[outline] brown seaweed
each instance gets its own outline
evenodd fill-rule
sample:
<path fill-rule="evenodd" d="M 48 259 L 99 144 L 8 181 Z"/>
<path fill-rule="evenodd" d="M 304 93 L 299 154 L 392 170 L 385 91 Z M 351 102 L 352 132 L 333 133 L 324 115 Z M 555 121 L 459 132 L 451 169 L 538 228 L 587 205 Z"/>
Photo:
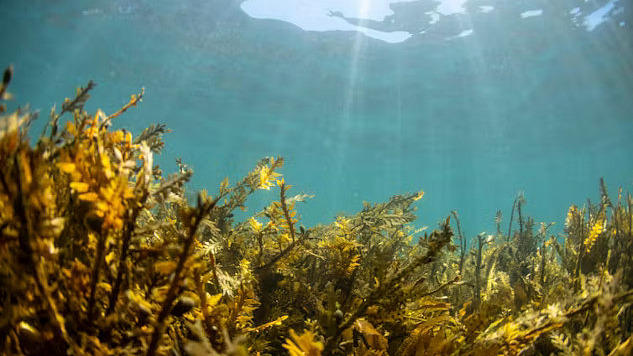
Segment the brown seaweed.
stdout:
<path fill-rule="evenodd" d="M 430 233 L 415 228 L 415 202 L 423 197 L 422 191 L 394 196 L 384 203 L 368 204 L 357 214 L 339 217 L 330 224 L 306 228 L 300 224 L 299 205 L 312 196 L 293 193 L 281 175 L 283 158 L 263 158 L 243 179 L 232 184 L 226 178 L 213 196 L 201 191 L 192 202 L 185 187 L 193 172 L 180 160 L 178 172 L 165 177 L 152 158 L 164 148 L 162 137 L 168 131 L 164 125 L 153 125 L 136 137 L 124 130 L 112 129 L 111 121 L 121 119 L 143 99 L 143 90 L 111 115 L 99 110 L 91 114 L 83 108 L 95 83 L 90 82 L 62 104 L 60 113 L 52 109 L 47 127 L 34 145 L 29 142 L 28 127 L 35 116 L 26 109 L 8 113 L 2 105 L 0 124 L 0 348 L 7 355 L 125 354 L 170 355 L 495 355 L 630 355 L 633 349 L 633 260 L 633 198 L 620 189 L 612 200 L 601 180 L 601 202 L 568 209 L 564 232 L 558 236 L 549 233 L 551 224 L 539 224 L 525 215 L 525 199 L 521 193 L 514 202 L 506 235 L 502 233 L 500 211 L 496 219 L 496 235 L 479 234 L 468 241 L 455 210 Z M 267 207 L 238 222 L 233 213 L 235 209 L 247 210 L 247 198 L 262 188 L 280 192 Z M 0 95 L 6 101 L 13 70 L 5 70 Z"/>

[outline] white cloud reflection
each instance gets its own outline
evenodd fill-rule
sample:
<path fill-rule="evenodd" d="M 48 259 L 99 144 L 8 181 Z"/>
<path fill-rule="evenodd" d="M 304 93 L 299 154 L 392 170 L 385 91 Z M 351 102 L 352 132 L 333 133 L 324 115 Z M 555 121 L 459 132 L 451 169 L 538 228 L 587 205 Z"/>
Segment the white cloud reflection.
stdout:
<path fill-rule="evenodd" d="M 427 3 L 435 4 L 435 8 L 424 13 L 430 17 L 424 25 L 425 29 L 421 31 L 411 32 L 404 30 L 389 31 L 374 28 L 370 25 L 363 24 L 362 20 L 367 20 L 375 23 L 381 23 L 394 14 L 391 5 L 401 3 L 415 3 L 423 0 L 268 0 L 245 0 L 241 5 L 242 10 L 251 17 L 261 19 L 273 19 L 291 23 L 306 31 L 344 31 L 359 32 L 369 37 L 389 43 L 397 43 L 404 42 L 415 34 L 425 34 L 430 27 L 442 21 L 442 17 L 458 14 L 467 14 L 465 6 L 468 0 L 435 0 Z M 619 0 L 611 0 L 600 8 L 589 14 L 582 13 L 579 7 L 570 8 L 569 12 L 572 16 L 572 22 L 577 26 L 584 27 L 587 31 L 591 31 L 621 9 L 615 7 Z M 543 15 L 543 8 L 521 12 L 520 18 L 528 18 Z M 480 5 L 475 8 L 475 12 L 486 14 L 495 11 L 494 5 Z M 468 36 L 472 34 L 474 30 L 461 28 L 461 32 L 445 38 L 450 39 Z M 623 21 L 620 26 L 626 25 Z"/>
<path fill-rule="evenodd" d="M 275 19 L 292 23 L 306 31 L 358 31 L 370 37 L 390 43 L 404 42 L 414 34 L 404 31 L 394 31 L 390 32 L 376 30 L 348 22 L 343 17 L 348 18 L 369 20 L 381 22 L 387 17 L 394 14 L 389 5 L 396 3 L 416 2 L 420 0 L 294 0 L 290 7 L 287 0 L 247 0 L 241 4 L 241 9 L 253 18 L 268 19 Z M 465 12 L 464 5 L 467 0 L 440 0 L 435 14 L 448 15 Z M 434 16 L 437 20 L 439 15 Z M 334 16 L 338 14 L 343 16 Z"/>
<path fill-rule="evenodd" d="M 542 15 L 543 11 L 542 9 L 538 9 L 536 10 L 532 10 L 526 11 L 520 14 L 521 19 L 522 18 L 526 18 L 540 16 Z"/>
<path fill-rule="evenodd" d="M 613 9 L 617 0 L 611 0 L 606 4 L 592 13 L 585 17 L 584 21 L 584 25 L 588 31 L 591 31 L 599 25 L 608 19 L 608 15 Z"/>

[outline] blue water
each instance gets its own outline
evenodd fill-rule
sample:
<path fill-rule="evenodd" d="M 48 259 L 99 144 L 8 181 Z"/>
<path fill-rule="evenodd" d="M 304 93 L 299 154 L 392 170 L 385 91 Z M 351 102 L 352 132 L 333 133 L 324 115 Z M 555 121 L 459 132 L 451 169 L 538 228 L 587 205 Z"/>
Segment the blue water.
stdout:
<path fill-rule="evenodd" d="M 364 201 L 384 201 L 394 194 L 422 190 L 427 193 L 419 203 L 419 225 L 432 225 L 456 209 L 468 234 L 494 230 L 494 214 L 501 209 L 507 222 L 514 197 L 522 190 L 528 202 L 526 211 L 538 221 L 562 223 L 568 207 L 598 197 L 598 179 L 604 176 L 614 195 L 616 187 L 633 188 L 633 4 L 629 0 L 607 1 L 467 1 L 463 12 L 446 15 L 433 12 L 439 3 L 425 0 L 393 5 L 393 22 L 383 23 L 347 18 L 347 22 L 380 30 L 413 33 L 406 41 L 392 43 L 355 31 L 307 31 L 293 22 L 249 17 L 237 0 L 103 0 L 99 1 L 41 0 L 1 0 L 0 5 L 0 66 L 14 64 L 15 74 L 11 90 L 16 99 L 12 106 L 28 103 L 43 114 L 34 132 L 39 133 L 50 107 L 73 94 L 75 88 L 93 78 L 98 84 L 88 108 L 112 112 L 145 86 L 145 101 L 115 124 L 138 133 L 150 123 L 164 122 L 174 131 L 166 136 L 167 147 L 159 161 L 166 173 L 175 170 L 174 158 L 181 157 L 195 169 L 191 189 L 208 188 L 212 193 L 224 177 L 239 180 L 262 156 L 281 155 L 287 159 L 282 172 L 295 191 L 315 194 L 315 198 L 298 208 L 305 226 L 329 222 L 336 214 L 357 212 Z M 277 197 L 275 192 L 261 191 L 250 200 L 254 209 Z"/>

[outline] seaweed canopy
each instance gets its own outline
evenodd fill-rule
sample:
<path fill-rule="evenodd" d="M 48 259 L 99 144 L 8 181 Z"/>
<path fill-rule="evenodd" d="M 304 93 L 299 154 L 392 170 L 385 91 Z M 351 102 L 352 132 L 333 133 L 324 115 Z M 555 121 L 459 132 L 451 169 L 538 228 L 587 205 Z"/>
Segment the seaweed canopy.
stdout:
<path fill-rule="evenodd" d="M 498 226 L 496 235 L 481 234 L 473 238 L 469 254 L 460 232 L 460 253 L 454 256 L 447 256 L 443 263 L 462 271 L 464 284 L 454 286 L 449 297 L 453 305 L 463 306 L 457 312 L 464 329 L 464 343 L 460 345 L 457 354 L 478 355 L 500 354 L 559 355 L 629 355 L 633 351 L 631 305 L 633 290 L 630 259 L 633 253 L 631 197 L 619 190 L 617 202 L 612 202 L 601 179 L 601 202 L 595 205 L 590 202 L 583 208 L 572 206 L 568 212 L 564 234 L 558 237 L 547 233 L 552 224 L 537 224 L 522 212 L 526 203 L 521 193 L 514 202 L 510 219 L 516 219 L 515 231 L 510 220 L 506 236 Z M 497 213 L 497 225 L 502 224 L 501 214 Z M 443 273 L 451 275 L 450 267 Z"/>
<path fill-rule="evenodd" d="M 124 130 L 111 130 L 111 122 L 142 101 L 144 92 L 135 95 L 119 110 L 109 115 L 100 110 L 90 114 L 83 108 L 94 86 L 92 82 L 78 90 L 75 97 L 64 101 L 59 112 L 53 108 L 47 127 L 34 145 L 30 145 L 27 133 L 34 114 L 20 110 L 3 116 L 0 137 L 0 228 L 0 284 L 2 349 L 11 354 L 168 354 L 245 354 L 249 352 L 293 352 L 306 347 L 331 354 L 347 336 L 342 335 L 350 329 L 379 338 L 383 336 L 364 318 L 381 305 L 404 305 L 404 294 L 393 300 L 386 295 L 421 266 L 433 260 L 452 235 L 447 225 L 422 247 L 407 247 L 404 225 L 413 219 L 410 204 L 421 197 L 421 193 L 395 197 L 389 203 L 369 207 L 354 218 L 342 218 L 329 227 L 299 228 L 296 204 L 310 197 L 304 194 L 288 196 L 290 188 L 276 171 L 283 165 L 283 158 L 263 158 L 243 180 L 231 184 L 225 179 L 214 197 L 202 191 L 192 207 L 185 198 L 184 184 L 193 173 L 180 160 L 178 172 L 164 179 L 152 157 L 163 149 L 162 135 L 167 131 L 163 125 L 152 126 L 136 137 Z M 245 207 L 246 198 L 258 189 L 279 188 L 279 200 L 240 224 L 233 221 L 233 209 Z M 374 276 L 372 252 L 387 256 L 391 262 L 382 262 L 380 274 Z M 7 68 L 1 90 L 2 98 L 9 98 L 7 90 L 12 72 Z M 308 278 L 309 267 L 335 282 Z M 279 299 L 278 293 L 293 290 L 296 298 Z M 290 331 L 290 327 L 315 329 L 299 335 Z M 341 287 L 360 290 L 344 297 Z M 284 345 L 276 335 L 291 335 Z M 415 258 L 413 251 L 427 251 Z M 306 323 L 304 317 L 316 319 Z"/>
<path fill-rule="evenodd" d="M 294 193 L 279 172 L 283 158 L 263 158 L 238 182 L 222 181 L 214 196 L 202 191 L 192 203 L 186 199 L 185 185 L 193 172 L 178 159 L 179 171 L 164 178 L 152 157 L 162 151 L 165 125 L 152 125 L 139 135 L 111 128 L 111 121 L 119 119 L 142 100 L 144 92 L 135 95 L 115 113 L 89 113 L 83 108 L 94 86 L 92 81 L 50 114 L 49 123 L 34 145 L 28 142 L 28 129 L 35 116 L 25 109 L 6 114 L 6 106 L 0 106 L 0 299 L 0 349 L 7 354 L 29 355 L 104 354 L 185 355 L 497 355 L 628 355 L 632 353 L 633 249 L 633 199 L 619 190 L 616 202 L 610 199 L 603 182 L 601 203 L 569 209 L 564 235 L 557 237 L 548 233 L 550 224 L 538 224 L 524 214 L 525 200 L 521 194 L 514 202 L 507 235 L 501 232 L 502 215 L 498 213 L 496 235 L 463 236 L 457 211 L 430 234 L 411 225 L 416 220 L 414 203 L 423 197 L 423 191 L 394 196 L 384 203 L 366 204 L 356 215 L 340 216 L 330 224 L 307 228 L 300 224 L 299 206 L 313 196 Z M 242 221 L 235 221 L 234 209 L 247 210 L 247 198 L 260 189 L 275 191 L 271 204 Z M 6 101 L 12 70 L 5 70 L 0 95 Z"/>
<path fill-rule="evenodd" d="M 152 126 L 136 138 L 124 130 L 109 131 L 110 122 L 141 101 L 144 92 L 134 96 L 118 111 L 109 116 L 100 110 L 90 115 L 83 108 L 94 85 L 91 81 L 71 99 L 65 99 L 60 112 L 51 111 L 49 124 L 33 148 L 28 142 L 27 130 L 34 115 L 19 110 L 3 117 L 0 135 L 0 215 L 2 232 L 0 243 L 2 330 L 1 348 L 11 354 L 67 354 L 162 353 L 174 345 L 184 332 L 178 328 L 191 324 L 190 333 L 202 331 L 201 321 L 219 306 L 219 300 L 195 293 L 208 277 L 208 262 L 203 258 L 198 237 L 203 225 L 213 227 L 213 223 L 207 220 L 212 211 L 220 209 L 218 202 L 227 195 L 239 195 L 227 188 L 214 198 L 201 194 L 195 207 L 189 206 L 184 198 L 183 185 L 192 174 L 183 164 L 180 171 L 166 179 L 161 178 L 159 168 L 153 165 L 153 155 L 162 149 L 161 135 L 166 132 L 164 125 Z M 1 89 L 4 99 L 11 76 L 11 69 L 7 69 Z M 237 186 L 260 184 L 253 173 L 250 181 Z M 189 319 L 175 318 L 188 313 Z M 222 344 L 232 345 L 228 338 Z"/>

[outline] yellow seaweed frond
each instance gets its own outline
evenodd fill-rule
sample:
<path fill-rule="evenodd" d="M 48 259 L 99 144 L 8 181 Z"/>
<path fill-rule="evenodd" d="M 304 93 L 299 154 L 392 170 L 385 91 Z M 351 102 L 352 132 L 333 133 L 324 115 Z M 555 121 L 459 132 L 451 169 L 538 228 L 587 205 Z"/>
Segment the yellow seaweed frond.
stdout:
<path fill-rule="evenodd" d="M 359 318 L 354 324 L 354 329 L 363 335 L 364 340 L 367 342 L 367 346 L 371 349 L 375 351 L 386 351 L 388 347 L 388 341 L 381 332 L 380 332 L 368 321 L 363 318 Z"/>
<path fill-rule="evenodd" d="M 586 249 L 586 252 L 590 252 L 600 234 L 605 231 L 606 223 L 605 217 L 601 214 L 596 220 L 590 230 L 588 238 L 584 241 L 584 245 Z"/>
<path fill-rule="evenodd" d="M 256 327 L 244 328 L 243 331 L 246 332 L 257 332 L 270 328 L 274 326 L 278 326 L 282 325 L 283 321 L 287 319 L 288 318 L 287 314 L 282 316 L 270 322 L 260 325 Z"/>
<path fill-rule="evenodd" d="M 424 191 L 420 190 L 413 198 L 413 201 L 417 201 L 423 198 L 424 194 Z"/>
<path fill-rule="evenodd" d="M 572 205 L 568 210 L 567 217 L 566 215 L 565 225 L 567 228 L 571 227 L 574 221 L 575 217 L 579 214 L 578 209 L 575 205 Z"/>
<path fill-rule="evenodd" d="M 248 219 L 249 225 L 254 232 L 259 233 L 263 230 L 263 224 L 255 219 L 256 218 L 252 217 Z"/>
<path fill-rule="evenodd" d="M 360 266 L 360 265 L 359 261 L 361 256 L 358 254 L 356 254 L 350 259 L 349 264 L 347 267 L 346 272 L 349 275 L 351 275 L 358 266 Z"/>
<path fill-rule="evenodd" d="M 270 190 L 270 186 L 271 187 L 277 184 L 277 178 L 282 175 L 274 171 L 275 167 L 275 161 L 272 157 L 270 164 L 263 165 L 259 171 L 259 182 L 258 189 Z"/>
<path fill-rule="evenodd" d="M 291 356 L 320 356 L 322 351 L 324 350 L 324 346 L 322 342 L 315 340 L 316 336 L 312 331 L 307 330 L 299 336 L 293 329 L 290 329 L 290 339 L 286 338 L 286 340 L 283 346 L 288 351 Z"/>

